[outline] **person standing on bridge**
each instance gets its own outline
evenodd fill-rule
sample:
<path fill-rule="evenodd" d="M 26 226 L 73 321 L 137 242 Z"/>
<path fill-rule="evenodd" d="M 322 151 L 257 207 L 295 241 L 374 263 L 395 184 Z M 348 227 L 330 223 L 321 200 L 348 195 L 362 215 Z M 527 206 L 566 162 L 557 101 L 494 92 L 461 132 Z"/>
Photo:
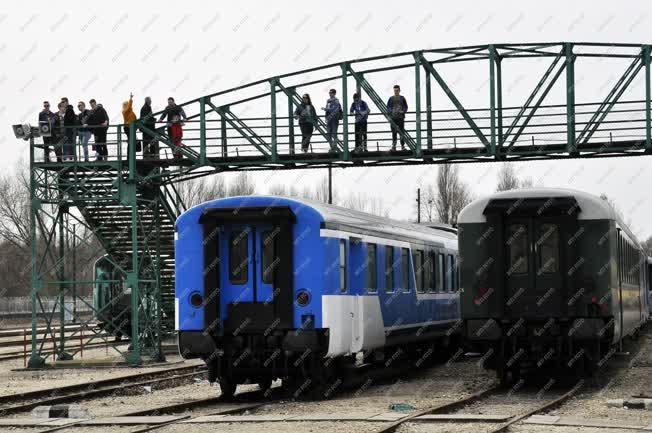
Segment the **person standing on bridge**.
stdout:
<path fill-rule="evenodd" d="M 50 105 L 49 101 L 44 101 L 43 104 L 44 109 L 40 112 L 38 118 L 39 124 L 43 123 L 47 123 L 50 127 L 50 131 L 52 131 L 52 125 L 56 114 L 50 110 Z M 44 151 L 44 162 L 49 162 L 50 155 L 49 154 L 50 150 L 50 146 L 52 143 L 52 137 L 46 137 L 42 137 L 43 141 Z"/>
<path fill-rule="evenodd" d="M 183 146 L 182 141 L 183 133 L 181 117 L 176 114 L 171 117 L 170 133 L 170 137 L 175 148 L 173 152 L 174 158 L 175 160 L 179 160 L 183 157 L 180 148 Z"/>
<path fill-rule="evenodd" d="M 311 138 L 314 130 L 314 127 L 317 122 L 317 115 L 314 107 L 311 102 L 309 94 L 304 94 L 300 105 L 296 109 L 293 116 L 298 119 L 299 125 L 301 131 L 302 139 L 301 149 L 303 153 L 308 153 Z"/>
<path fill-rule="evenodd" d="M 339 122 L 342 118 L 342 108 L 340 103 L 336 96 L 336 89 L 329 89 L 329 98 L 326 103 L 326 106 L 321 109 L 325 111 L 325 115 L 327 126 L 327 137 L 331 152 L 336 151 L 337 135 L 337 131 L 339 126 Z"/>
<path fill-rule="evenodd" d="M 66 106 L 62 100 L 58 105 L 58 109 L 57 113 L 55 113 L 52 124 L 52 144 L 53 144 L 57 162 L 62 162 L 63 147 L 66 140 L 65 120 Z"/>
<path fill-rule="evenodd" d="M 168 106 L 164 110 L 160 117 L 159 122 L 163 122 L 167 117 L 168 121 L 167 127 L 168 135 L 171 139 L 172 131 L 172 122 L 174 115 L 178 116 L 184 120 L 188 119 L 187 118 L 186 114 L 181 106 L 177 105 L 173 97 L 168 97 Z"/>
<path fill-rule="evenodd" d="M 108 114 L 101 104 L 97 104 L 96 99 L 91 99 L 90 101 L 91 108 L 91 112 L 87 119 L 87 124 L 83 126 L 93 126 L 92 131 L 94 138 L 98 161 L 107 160 L 108 155 L 107 144 L 107 133 L 109 122 Z"/>
<path fill-rule="evenodd" d="M 392 132 L 392 151 L 396 150 L 397 139 L 397 135 L 400 135 L 401 149 L 405 150 L 405 141 L 404 137 L 405 133 L 404 123 L 405 119 L 405 115 L 408 110 L 407 100 L 400 93 L 400 85 L 393 85 L 394 95 L 390 97 L 387 103 L 387 110 L 392 122 L 391 128 Z"/>
<path fill-rule="evenodd" d="M 124 122 L 123 125 L 123 131 L 127 138 L 127 142 L 129 145 L 129 134 L 131 122 L 132 123 L 136 121 L 136 116 L 133 110 L 133 93 L 130 93 L 130 97 L 128 101 L 123 102 L 122 107 L 122 113 Z M 138 152 L 140 147 L 137 144 L 135 151 Z"/>
<path fill-rule="evenodd" d="M 150 131 L 154 132 L 156 127 L 156 121 L 151 106 L 151 97 L 146 97 L 143 105 L 140 111 L 140 119 L 144 128 Z M 153 135 L 141 127 L 143 147 L 143 157 L 151 157 L 158 158 L 158 143 Z"/>
<path fill-rule="evenodd" d="M 69 101 L 67 97 L 62 97 L 61 100 L 65 107 L 64 121 L 65 135 L 65 140 L 63 144 L 63 160 L 75 160 L 75 150 L 74 146 L 76 141 L 76 126 L 78 126 L 78 119 L 76 114 L 75 114 L 73 106 L 69 104 Z"/>
<path fill-rule="evenodd" d="M 359 93 L 353 93 L 353 102 L 350 108 L 350 114 L 355 114 L 355 152 L 367 152 L 367 121 L 370 110 L 366 102 L 361 99 Z"/>
<path fill-rule="evenodd" d="M 82 126 L 78 129 L 79 140 L 79 144 L 82 146 L 84 158 L 84 161 L 89 162 L 88 149 L 88 143 L 91 137 L 91 132 L 87 127 L 86 129 L 83 125 L 87 124 L 88 118 L 90 114 L 89 110 L 85 108 L 85 103 L 79 100 L 78 105 L 79 112 L 78 117 L 78 124 Z"/>

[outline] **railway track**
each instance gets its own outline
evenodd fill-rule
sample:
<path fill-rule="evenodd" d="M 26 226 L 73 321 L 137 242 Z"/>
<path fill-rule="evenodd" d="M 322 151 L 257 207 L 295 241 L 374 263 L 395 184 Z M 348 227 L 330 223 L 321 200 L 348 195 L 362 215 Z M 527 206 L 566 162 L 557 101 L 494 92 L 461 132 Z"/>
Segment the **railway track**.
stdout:
<path fill-rule="evenodd" d="M 255 390 L 237 394 L 235 398 L 227 403 L 220 397 L 213 397 L 183 402 L 122 414 L 119 416 L 147 416 L 165 414 L 177 414 L 189 410 L 201 408 L 212 405 L 222 405 L 226 407 L 222 407 L 197 416 L 214 415 L 229 415 L 238 414 L 256 409 L 277 402 L 278 398 L 273 399 L 262 402 L 256 401 L 269 397 L 263 395 L 261 390 Z M 165 423 L 144 426 L 129 432 L 131 433 L 144 433 L 156 430 L 196 417 L 198 417 L 188 414 Z M 73 423 L 62 426 L 58 426 L 47 430 L 43 430 L 39 433 L 52 433 L 66 429 L 76 427 L 83 427 L 82 423 Z M 249 403 L 247 402 L 254 399 L 254 402 Z"/>
<path fill-rule="evenodd" d="M 31 335 L 31 325 L 23 327 L 19 327 L 9 328 L 0 329 L 0 338 L 22 336 L 24 331 L 27 330 L 29 335 Z M 93 323 L 85 326 L 80 324 L 75 325 L 73 324 L 66 324 L 65 326 L 66 332 L 78 330 L 82 327 L 92 329 L 96 328 L 97 324 Z M 38 333 L 47 331 L 47 327 L 38 327 L 37 330 Z M 55 330 L 59 328 L 58 324 L 53 324 L 50 329 Z"/>
<path fill-rule="evenodd" d="M 91 348 L 98 348 L 108 346 L 124 345 L 130 343 L 127 341 L 112 341 L 110 342 L 100 342 L 85 344 L 82 345 L 84 349 Z M 0 362 L 8 360 L 20 359 L 25 357 L 25 352 L 22 350 L 16 351 L 0 353 Z M 77 344 L 78 345 L 66 345 L 66 350 L 72 350 L 81 349 L 82 346 Z M 45 349 L 41 351 L 41 355 L 52 355 L 55 351 L 52 349 Z M 27 354 L 31 353 L 31 348 L 28 348 Z"/>
<path fill-rule="evenodd" d="M 499 386 L 493 386 L 477 392 L 468 396 L 455 401 L 438 405 L 419 411 L 400 419 L 387 424 L 378 429 L 373 433 L 388 433 L 395 432 L 398 427 L 407 423 L 413 422 L 417 422 L 416 418 L 424 415 L 445 414 L 450 414 L 458 410 L 480 401 L 487 399 L 498 394 L 506 389 Z M 524 419 L 536 414 L 555 408 L 576 394 L 585 382 L 581 381 L 569 390 L 558 396 L 541 403 L 532 408 L 513 416 L 507 421 L 486 431 L 485 433 L 501 433 L 507 431 L 509 427 Z"/>
<path fill-rule="evenodd" d="M 0 416 L 4 416 L 28 411 L 38 406 L 45 405 L 51 405 L 84 400 L 121 392 L 127 389 L 148 385 L 158 385 L 167 382 L 189 379 L 199 374 L 203 374 L 207 370 L 202 366 L 185 366 L 125 376 L 50 389 L 32 391 L 19 394 L 0 396 Z"/>
<path fill-rule="evenodd" d="M 113 337 L 109 334 L 105 333 L 96 333 L 91 330 L 91 333 L 88 333 L 82 336 L 79 332 L 73 335 L 72 333 L 66 333 L 64 338 L 68 341 L 77 342 L 81 339 L 86 340 L 93 338 L 108 338 Z M 14 347 L 18 346 L 31 345 L 32 341 L 30 333 L 28 334 L 26 339 L 18 339 L 8 340 L 0 339 L 0 347 Z M 39 338 L 36 340 L 38 344 L 47 344 L 53 341 L 53 337 L 49 336 L 46 338 Z M 54 339 L 58 345 L 60 334 L 57 332 Z"/>

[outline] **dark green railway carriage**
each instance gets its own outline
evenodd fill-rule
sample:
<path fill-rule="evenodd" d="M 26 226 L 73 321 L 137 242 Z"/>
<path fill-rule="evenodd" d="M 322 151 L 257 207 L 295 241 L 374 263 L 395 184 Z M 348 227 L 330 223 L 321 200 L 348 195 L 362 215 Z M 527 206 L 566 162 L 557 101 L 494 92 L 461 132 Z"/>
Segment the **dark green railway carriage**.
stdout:
<path fill-rule="evenodd" d="M 496 370 L 501 379 L 520 373 L 523 368 L 537 368 L 545 365 L 594 372 L 613 352 L 613 347 L 625 337 L 636 333 L 647 320 L 649 313 L 647 302 L 649 271 L 647 256 L 635 237 L 608 203 L 599 197 L 573 190 L 536 188 L 502 192 L 474 201 L 460 213 L 458 220 L 461 267 L 461 311 L 466 341 L 472 346 L 485 352 L 485 366 Z"/>
<path fill-rule="evenodd" d="M 93 288 L 93 302 L 95 313 L 95 320 L 97 320 L 99 327 L 103 329 L 108 333 L 114 335 L 117 339 L 121 339 L 123 335 L 131 336 L 131 305 L 130 294 L 124 291 L 124 284 L 123 275 L 114 264 L 107 256 L 103 256 L 96 260 L 94 267 L 95 282 Z"/>

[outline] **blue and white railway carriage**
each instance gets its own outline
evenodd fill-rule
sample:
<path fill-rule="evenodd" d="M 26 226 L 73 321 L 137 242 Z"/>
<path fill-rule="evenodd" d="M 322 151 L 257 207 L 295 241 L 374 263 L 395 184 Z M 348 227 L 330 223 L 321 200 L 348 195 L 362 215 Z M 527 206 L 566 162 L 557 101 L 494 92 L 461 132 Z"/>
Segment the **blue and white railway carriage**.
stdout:
<path fill-rule="evenodd" d="M 402 346 L 407 349 L 437 340 L 448 343 L 455 334 L 459 313 L 456 234 L 450 232 L 397 221 L 308 200 L 259 196 L 213 200 L 194 207 L 179 217 L 176 224 L 176 327 L 179 332 L 179 352 L 186 358 L 204 358 L 209 368 L 211 382 L 218 380 L 225 394 L 232 393 L 238 383 L 252 382 L 267 386 L 275 378 L 310 378 L 317 383 L 330 373 L 324 366 L 324 358 L 346 359 L 358 352 L 381 354 L 390 346 Z"/>

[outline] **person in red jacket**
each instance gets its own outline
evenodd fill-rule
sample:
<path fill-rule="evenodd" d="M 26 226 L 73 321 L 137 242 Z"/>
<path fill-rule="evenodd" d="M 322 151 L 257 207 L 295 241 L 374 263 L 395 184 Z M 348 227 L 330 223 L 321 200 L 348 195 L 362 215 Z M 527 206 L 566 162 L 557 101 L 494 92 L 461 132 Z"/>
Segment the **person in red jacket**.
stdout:
<path fill-rule="evenodd" d="M 171 122 L 170 131 L 170 137 L 174 145 L 178 148 L 182 147 L 183 145 L 181 141 L 183 136 L 182 124 L 179 115 L 174 115 Z M 174 159 L 181 159 L 182 155 L 179 149 L 174 149 Z"/>

